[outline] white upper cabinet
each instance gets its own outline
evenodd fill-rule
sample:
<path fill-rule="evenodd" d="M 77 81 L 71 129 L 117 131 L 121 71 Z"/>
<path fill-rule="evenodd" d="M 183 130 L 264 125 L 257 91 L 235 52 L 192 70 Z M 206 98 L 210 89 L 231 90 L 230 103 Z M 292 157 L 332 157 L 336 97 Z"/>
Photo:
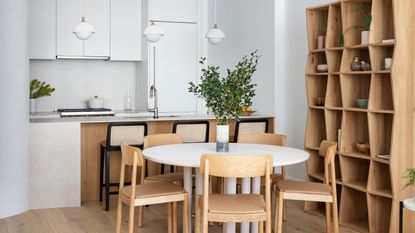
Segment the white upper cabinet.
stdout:
<path fill-rule="evenodd" d="M 56 59 L 56 0 L 30 0 L 29 2 L 30 6 L 29 10 L 30 18 L 29 49 L 29 55 L 30 59 Z"/>
<path fill-rule="evenodd" d="M 97 56 L 110 57 L 110 0 L 85 0 L 85 8 L 82 0 L 57 0 L 57 56 L 72 56 L 76 57 L 89 56 Z M 86 20 L 92 24 L 96 31 L 88 40 L 84 41 L 77 38 L 72 32 L 74 26 L 80 22 L 81 18 L 85 13 Z"/>
<path fill-rule="evenodd" d="M 197 0 L 148 0 L 149 8 L 149 20 L 161 21 L 180 22 L 197 22 Z"/>
<path fill-rule="evenodd" d="M 117 61 L 140 61 L 142 57 L 142 0 L 111 0 L 111 22 L 110 59 Z"/>
<path fill-rule="evenodd" d="M 159 112 L 196 112 L 197 98 L 188 92 L 189 82 L 192 81 L 194 82 L 198 79 L 197 74 L 198 60 L 197 37 L 197 24 L 171 23 L 159 22 L 158 24 L 163 30 L 165 34 L 156 44 L 156 86 L 158 90 L 159 100 Z M 152 85 L 152 67 L 150 70 L 150 85 Z M 151 106 L 152 101 L 150 98 L 149 102 Z M 150 58 L 152 61 L 152 50 Z M 150 66 L 155 65 L 151 62 Z"/>

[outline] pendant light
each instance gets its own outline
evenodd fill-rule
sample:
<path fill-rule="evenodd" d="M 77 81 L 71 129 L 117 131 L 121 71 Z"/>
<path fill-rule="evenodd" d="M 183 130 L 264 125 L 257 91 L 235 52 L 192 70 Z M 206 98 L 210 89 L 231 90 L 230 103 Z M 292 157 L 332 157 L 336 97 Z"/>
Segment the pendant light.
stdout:
<path fill-rule="evenodd" d="M 207 38 L 210 43 L 214 45 L 218 44 L 225 39 L 225 35 L 223 31 L 222 30 L 218 28 L 217 21 L 217 4 L 216 0 L 214 2 L 214 24 L 213 28 L 208 31 L 205 37 Z"/>
<path fill-rule="evenodd" d="M 72 31 L 77 38 L 81 40 L 86 40 L 88 39 L 95 33 L 95 29 L 90 23 L 86 21 L 85 14 L 86 10 L 84 9 L 86 8 L 85 4 L 85 0 L 83 0 L 83 15 L 81 19 L 81 22 L 76 25 L 73 29 L 73 31 Z"/>
<path fill-rule="evenodd" d="M 155 21 L 151 21 L 150 25 L 145 28 L 143 34 L 146 40 L 152 43 L 159 41 L 164 34 L 163 30 L 158 26 L 153 22 Z"/>

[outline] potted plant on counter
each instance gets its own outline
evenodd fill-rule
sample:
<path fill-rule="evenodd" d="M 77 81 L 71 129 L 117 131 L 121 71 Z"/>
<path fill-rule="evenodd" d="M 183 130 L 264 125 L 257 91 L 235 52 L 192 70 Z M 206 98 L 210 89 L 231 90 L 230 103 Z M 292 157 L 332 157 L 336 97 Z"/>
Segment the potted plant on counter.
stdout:
<path fill-rule="evenodd" d="M 35 79 L 31 81 L 30 86 L 30 112 L 33 113 L 37 111 L 37 99 L 41 97 L 48 96 L 50 96 L 55 90 L 55 89 L 45 82 Z"/>
<path fill-rule="evenodd" d="M 414 187 L 415 185 L 415 168 L 411 168 L 406 170 L 406 176 L 402 177 L 406 179 L 406 183 L 404 187 L 404 189 L 408 187 Z M 415 194 L 414 192 L 414 196 L 411 198 L 404 200 L 403 203 L 405 207 L 406 208 L 412 211 L 415 211 Z"/>
<path fill-rule="evenodd" d="M 226 77 L 220 77 L 219 67 L 206 65 L 206 58 L 201 58 L 199 63 L 205 68 L 202 68 L 202 74 L 199 85 L 192 82 L 190 82 L 189 92 L 205 100 L 207 108 L 212 112 L 213 112 L 217 120 L 216 142 L 217 140 L 216 149 L 219 152 L 225 152 L 229 151 L 229 124 L 230 120 L 237 119 L 242 110 L 251 106 L 252 104 L 252 99 L 255 95 L 255 86 L 257 85 L 252 83 L 252 76 L 256 69 L 260 57 L 256 51 L 249 55 L 243 57 L 233 70 L 227 69 L 227 73 Z"/>

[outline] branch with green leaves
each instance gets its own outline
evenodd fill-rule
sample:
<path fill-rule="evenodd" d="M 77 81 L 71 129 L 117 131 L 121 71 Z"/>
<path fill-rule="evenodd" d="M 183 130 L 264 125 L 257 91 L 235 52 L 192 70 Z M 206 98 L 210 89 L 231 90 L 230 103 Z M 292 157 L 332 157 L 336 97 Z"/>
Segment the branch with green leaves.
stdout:
<path fill-rule="evenodd" d="M 247 56 L 244 56 L 241 61 L 237 64 L 233 70 L 227 69 L 227 76 L 221 78 L 220 75 L 218 66 L 210 66 L 205 64 L 207 58 L 201 58 L 199 63 L 204 66 L 199 85 L 189 81 L 189 92 L 205 100 L 207 108 L 214 113 L 220 125 L 227 125 L 231 119 L 237 119 L 242 110 L 252 105 L 252 99 L 255 95 L 255 90 L 256 84 L 252 83 L 252 76 L 256 69 L 260 57 L 256 51 Z"/>
<path fill-rule="evenodd" d="M 415 168 L 410 168 L 412 169 L 407 169 L 406 173 L 407 175 L 401 178 L 405 178 L 406 179 L 406 183 L 404 187 L 402 188 L 404 189 L 408 187 L 413 186 L 415 185 Z"/>
<path fill-rule="evenodd" d="M 30 86 L 30 99 L 35 99 L 46 96 L 50 96 L 55 90 L 55 89 L 45 82 L 35 79 L 31 81 Z"/>
<path fill-rule="evenodd" d="M 344 45 L 344 34 L 345 34 L 352 29 L 356 30 L 360 28 L 361 28 L 366 31 L 370 31 L 370 28 L 372 20 L 372 16 L 371 12 L 365 12 L 365 9 L 362 4 L 358 4 L 360 5 L 357 5 L 356 10 L 362 14 L 364 18 L 364 22 L 363 24 L 359 23 L 357 23 L 349 27 L 340 35 L 339 42 L 340 47 L 343 47 Z"/>

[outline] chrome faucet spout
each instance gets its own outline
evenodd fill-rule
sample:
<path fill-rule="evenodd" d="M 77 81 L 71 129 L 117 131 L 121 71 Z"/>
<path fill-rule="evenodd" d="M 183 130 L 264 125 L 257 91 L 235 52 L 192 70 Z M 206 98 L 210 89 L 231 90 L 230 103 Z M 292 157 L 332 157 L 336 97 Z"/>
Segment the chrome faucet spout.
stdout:
<path fill-rule="evenodd" d="M 153 112 L 153 118 L 155 119 L 159 118 L 158 109 L 158 93 L 156 88 L 153 84 L 150 88 L 150 98 L 153 98 L 154 102 L 154 107 L 150 109 L 148 109 L 149 112 Z"/>

